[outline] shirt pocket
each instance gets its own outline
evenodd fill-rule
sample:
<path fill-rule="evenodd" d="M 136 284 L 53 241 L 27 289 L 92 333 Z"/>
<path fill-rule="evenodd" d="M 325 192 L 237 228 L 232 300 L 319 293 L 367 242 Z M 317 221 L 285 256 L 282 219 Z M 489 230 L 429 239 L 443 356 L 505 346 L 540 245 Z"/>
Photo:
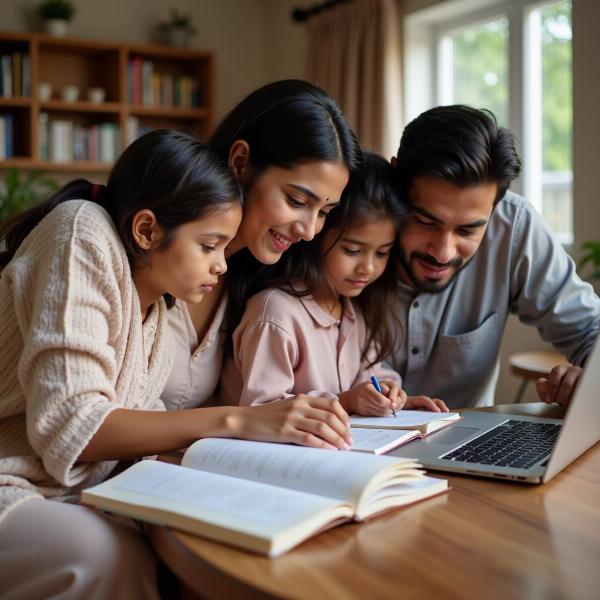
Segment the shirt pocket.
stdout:
<path fill-rule="evenodd" d="M 440 335 L 438 339 L 437 356 L 440 360 L 440 367 L 444 375 L 450 379 L 457 377 L 465 378 L 472 375 L 481 377 L 483 371 L 487 371 L 493 367 L 497 359 L 500 339 L 500 334 L 498 326 L 499 319 L 497 313 L 493 312 L 475 329 L 468 332 L 456 335 Z"/>

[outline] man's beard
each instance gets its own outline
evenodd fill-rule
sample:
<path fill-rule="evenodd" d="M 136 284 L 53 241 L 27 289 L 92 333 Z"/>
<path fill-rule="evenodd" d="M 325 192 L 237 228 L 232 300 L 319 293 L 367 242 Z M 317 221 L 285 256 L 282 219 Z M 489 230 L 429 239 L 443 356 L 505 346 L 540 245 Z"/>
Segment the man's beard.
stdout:
<path fill-rule="evenodd" d="M 462 269 L 468 265 L 472 257 L 466 262 L 460 258 L 456 258 L 444 264 L 440 263 L 430 256 L 419 252 L 412 252 L 408 260 L 403 249 L 400 246 L 398 254 L 399 259 L 404 271 L 413 285 L 419 292 L 432 293 L 434 294 L 443 292 L 455 279 Z M 413 269 L 411 262 L 414 259 L 418 259 L 430 265 L 437 267 L 453 267 L 456 271 L 446 280 L 425 279 L 424 281 L 418 278 Z"/>

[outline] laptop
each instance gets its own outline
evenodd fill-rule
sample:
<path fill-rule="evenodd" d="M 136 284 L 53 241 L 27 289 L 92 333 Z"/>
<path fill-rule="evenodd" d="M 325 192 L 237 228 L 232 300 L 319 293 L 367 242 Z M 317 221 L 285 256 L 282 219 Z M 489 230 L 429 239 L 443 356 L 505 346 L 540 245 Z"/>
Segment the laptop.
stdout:
<path fill-rule="evenodd" d="M 464 411 L 462 420 L 454 425 L 418 441 L 412 441 L 390 452 L 388 455 L 415 458 L 427 469 L 531 483 L 544 483 L 550 480 L 600 439 L 600 337 L 586 363 L 564 419 L 555 419 L 495 413 Z"/>

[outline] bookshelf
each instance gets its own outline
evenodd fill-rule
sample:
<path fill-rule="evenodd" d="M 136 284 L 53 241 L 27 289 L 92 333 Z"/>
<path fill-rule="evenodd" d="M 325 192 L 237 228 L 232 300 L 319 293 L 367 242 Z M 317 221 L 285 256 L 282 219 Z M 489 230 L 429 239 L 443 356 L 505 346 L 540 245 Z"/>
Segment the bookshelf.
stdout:
<path fill-rule="evenodd" d="M 119 43 L 55 37 L 43 34 L 0 32 L 0 169 L 15 168 L 70 172 L 108 172 L 120 151 L 139 135 L 150 129 L 165 127 L 195 131 L 205 138 L 209 134 L 214 112 L 213 54 L 207 52 L 153 45 Z M 104 89 L 103 102 L 92 102 L 87 98 L 91 88 Z M 65 99 L 66 87 L 77 87 L 77 98 Z M 50 84 L 50 97 L 40 97 L 40 84 Z"/>

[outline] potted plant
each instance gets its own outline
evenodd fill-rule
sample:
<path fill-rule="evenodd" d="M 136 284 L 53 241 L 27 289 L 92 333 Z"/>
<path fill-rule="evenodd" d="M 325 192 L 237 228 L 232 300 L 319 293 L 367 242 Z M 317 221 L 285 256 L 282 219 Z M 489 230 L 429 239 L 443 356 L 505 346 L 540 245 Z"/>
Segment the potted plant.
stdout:
<path fill-rule="evenodd" d="M 55 180 L 45 177 L 41 171 L 34 170 L 22 175 L 18 169 L 12 168 L 6 174 L 3 185 L 0 188 L 0 222 L 1 222 L 13 215 L 28 209 L 46 198 L 51 194 L 58 190 L 59 186 Z"/>
<path fill-rule="evenodd" d="M 583 254 L 579 262 L 579 268 L 582 269 L 586 264 L 591 263 L 593 270 L 589 279 L 596 279 L 600 281 L 600 242 L 589 241 L 582 244 L 582 248 Z"/>
<path fill-rule="evenodd" d="M 164 36 L 167 43 L 172 46 L 177 47 L 186 47 L 189 45 L 190 37 L 196 33 L 196 29 L 192 23 L 190 14 L 180 13 L 176 8 L 170 11 L 169 19 L 159 24 L 158 29 Z"/>
<path fill-rule="evenodd" d="M 59 37 L 63 37 L 66 35 L 69 21 L 73 18 L 75 12 L 75 8 L 73 4 L 70 0 L 45 0 L 37 7 L 37 13 L 40 19 L 44 22 L 46 30 L 49 34 Z"/>

